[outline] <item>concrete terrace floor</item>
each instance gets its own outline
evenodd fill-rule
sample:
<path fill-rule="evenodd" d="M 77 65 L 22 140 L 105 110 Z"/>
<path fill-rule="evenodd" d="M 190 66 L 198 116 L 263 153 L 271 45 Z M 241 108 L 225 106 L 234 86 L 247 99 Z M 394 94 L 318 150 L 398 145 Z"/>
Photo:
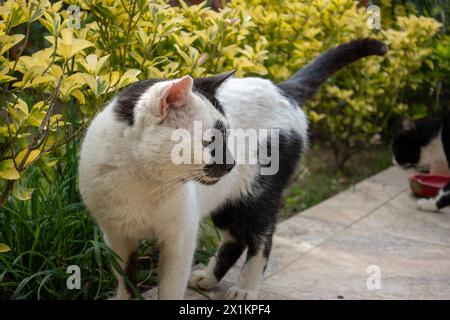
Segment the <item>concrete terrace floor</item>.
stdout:
<path fill-rule="evenodd" d="M 439 213 L 429 213 L 416 210 L 414 197 L 410 194 L 407 178 L 411 173 L 393 167 L 359 183 L 352 188 L 337 195 L 279 224 L 276 232 L 271 258 L 260 289 L 259 299 L 450 299 L 450 209 Z M 212 299 L 223 299 L 226 291 L 236 280 L 243 260 L 242 256 L 240 261 L 227 275 L 218 288 L 205 293 Z M 367 280 L 371 275 L 367 269 L 372 264 L 380 269 L 380 288 L 370 290 L 367 286 Z M 186 299 L 204 299 L 206 298 L 188 289 Z M 152 290 L 144 295 L 150 298 L 156 292 Z"/>

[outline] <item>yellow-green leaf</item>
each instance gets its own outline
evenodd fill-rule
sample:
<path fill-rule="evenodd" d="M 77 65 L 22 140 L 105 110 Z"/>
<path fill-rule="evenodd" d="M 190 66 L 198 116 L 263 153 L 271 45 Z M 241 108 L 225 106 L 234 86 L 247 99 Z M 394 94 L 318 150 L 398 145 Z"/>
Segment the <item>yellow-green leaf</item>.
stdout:
<path fill-rule="evenodd" d="M 0 84 L 9 82 L 15 80 L 16 80 L 16 78 L 8 75 L 4 75 L 0 74 Z"/>
<path fill-rule="evenodd" d="M 80 103 L 80 104 L 84 105 L 86 103 L 84 94 L 79 90 L 76 90 L 72 92 L 71 95 L 75 97 Z"/>
<path fill-rule="evenodd" d="M 32 150 L 27 157 L 23 166 L 25 167 L 27 166 L 35 160 L 41 153 L 41 151 L 39 150 Z M 24 149 L 26 150 L 22 150 L 16 157 L 16 162 L 18 166 L 21 164 L 25 156 L 27 155 L 28 149 Z"/>
<path fill-rule="evenodd" d="M 0 75 L 5 75 L 9 72 L 10 68 L 10 64 L 9 60 L 5 58 L 0 56 Z"/>
<path fill-rule="evenodd" d="M 51 167 L 55 165 L 59 162 L 59 159 L 55 158 L 53 159 L 52 159 L 45 161 L 45 164 L 49 167 Z"/>
<path fill-rule="evenodd" d="M 86 58 L 86 63 L 82 62 L 82 63 L 87 70 L 90 74 L 96 75 L 98 74 L 109 57 L 109 55 L 107 55 L 99 59 L 98 59 L 97 55 L 93 54 L 89 54 Z"/>
<path fill-rule="evenodd" d="M 118 87 L 121 88 L 131 83 L 138 81 L 137 75 L 139 75 L 140 71 L 136 69 L 129 69 L 131 70 L 127 70 L 122 76 L 118 84 Z"/>
<path fill-rule="evenodd" d="M 63 29 L 61 32 L 62 37 L 62 41 L 58 45 L 58 53 L 66 60 L 70 59 L 74 55 L 87 48 L 93 46 L 92 42 L 84 39 L 78 39 L 74 37 L 73 30 L 69 29 Z"/>
<path fill-rule="evenodd" d="M 28 106 L 26 102 L 22 99 L 20 98 L 19 97 L 15 106 L 14 104 L 14 108 L 18 108 L 21 111 L 26 115 L 28 116 L 29 112 L 28 110 Z"/>
<path fill-rule="evenodd" d="M 81 75 L 82 77 L 94 93 L 96 96 L 97 94 L 97 82 L 95 77 L 91 75 L 84 73 Z"/>
<path fill-rule="evenodd" d="M 33 189 L 23 187 L 18 184 L 16 184 L 12 193 L 13 196 L 18 199 L 22 201 L 30 200 L 33 192 Z"/>
<path fill-rule="evenodd" d="M 25 36 L 21 34 L 16 34 L 14 35 L 4 35 L 0 36 L 0 55 L 4 55 L 2 54 L 8 51 L 8 50 L 20 42 Z"/>
<path fill-rule="evenodd" d="M 19 173 L 16 169 L 14 165 L 14 163 L 12 159 L 8 159 L 1 162 L 0 163 L 0 178 L 1 178 L 9 180 L 15 180 L 20 178 L 20 174 Z"/>
<path fill-rule="evenodd" d="M 35 113 L 37 114 L 32 114 L 27 118 L 26 122 L 31 125 L 35 127 L 39 127 L 41 125 L 42 121 L 42 120 L 45 115 L 41 113 Z"/>
<path fill-rule="evenodd" d="M 3 243 L 0 243 L 0 253 L 5 253 L 10 251 L 11 250 L 10 247 Z"/>

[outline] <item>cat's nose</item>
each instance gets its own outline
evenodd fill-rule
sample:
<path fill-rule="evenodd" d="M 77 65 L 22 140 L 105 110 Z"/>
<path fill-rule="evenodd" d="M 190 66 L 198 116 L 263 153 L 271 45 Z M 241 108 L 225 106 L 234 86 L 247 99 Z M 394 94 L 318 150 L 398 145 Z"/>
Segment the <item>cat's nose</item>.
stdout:
<path fill-rule="evenodd" d="M 204 171 L 208 177 L 219 178 L 227 174 L 233 169 L 235 165 L 235 161 L 233 159 L 233 162 L 221 164 L 214 163 L 209 165 L 205 166 Z"/>

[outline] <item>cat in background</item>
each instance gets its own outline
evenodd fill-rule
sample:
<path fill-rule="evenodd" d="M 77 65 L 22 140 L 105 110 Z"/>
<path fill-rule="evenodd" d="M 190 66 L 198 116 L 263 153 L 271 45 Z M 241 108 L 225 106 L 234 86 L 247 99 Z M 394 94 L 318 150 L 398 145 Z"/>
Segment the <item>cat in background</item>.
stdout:
<path fill-rule="evenodd" d="M 450 175 L 450 112 L 448 111 L 438 115 L 433 115 L 413 122 L 406 120 L 403 123 L 403 127 L 402 132 L 395 137 L 392 146 L 395 163 L 404 168 L 418 167 L 429 167 L 431 174 L 441 174 Z M 426 211 L 437 211 L 450 205 L 450 183 L 449 183 L 441 189 L 435 198 L 425 199 L 419 199 L 417 202 L 417 208 Z"/>
<path fill-rule="evenodd" d="M 282 83 L 276 84 L 258 77 L 232 78 L 232 73 L 194 79 L 189 76 L 170 80 L 151 79 L 135 83 L 120 93 L 95 118 L 88 129 L 82 145 L 79 168 L 79 187 L 84 202 L 103 232 L 106 244 L 120 256 L 119 264 L 132 282 L 136 284 L 137 252 L 140 240 L 156 238 L 160 245 L 160 255 L 158 297 L 162 299 L 183 299 L 189 279 L 190 285 L 202 289 L 210 289 L 216 286 L 247 248 L 247 256 L 236 285 L 228 290 L 226 297 L 230 299 L 255 299 L 272 247 L 272 239 L 283 192 L 307 144 L 308 123 L 301 106 L 313 96 L 323 82 L 340 69 L 366 56 L 386 54 L 387 48 L 382 42 L 372 39 L 360 39 L 340 45 L 323 54 Z M 215 151 L 220 149 L 230 154 L 226 133 L 228 129 L 279 129 L 278 141 L 258 138 L 256 152 L 269 143 L 269 150 L 278 150 L 279 170 L 273 175 L 261 175 L 262 164 L 225 162 L 215 158 Z M 205 269 L 195 271 L 190 275 L 200 219 L 209 214 L 221 235 L 221 247 Z M 175 164 L 171 157 L 175 142 L 171 139 L 173 131 L 182 128 L 197 140 L 191 142 L 203 146 L 202 152 L 210 153 L 212 162 L 191 164 Z M 196 137 L 193 133 L 195 121 L 201 121 L 203 132 L 212 129 L 224 135 L 222 145 L 211 147 L 216 141 L 213 136 Z M 127 299 L 133 296 L 121 275 L 114 271 L 118 282 L 117 299 Z"/>

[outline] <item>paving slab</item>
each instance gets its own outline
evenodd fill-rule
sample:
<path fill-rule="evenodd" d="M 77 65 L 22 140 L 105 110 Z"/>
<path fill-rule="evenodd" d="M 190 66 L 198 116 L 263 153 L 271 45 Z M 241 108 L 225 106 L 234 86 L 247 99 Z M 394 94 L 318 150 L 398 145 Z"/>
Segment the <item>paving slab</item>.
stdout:
<path fill-rule="evenodd" d="M 365 180 L 327 200 L 301 213 L 301 216 L 338 223 L 347 226 L 363 218 L 374 210 L 383 205 L 404 191 L 408 189 L 407 173 L 403 172 L 399 169 L 392 167 L 372 177 Z"/>
<path fill-rule="evenodd" d="M 450 210 L 446 209 L 439 213 L 429 213 L 416 210 L 415 199 L 410 193 L 407 179 L 411 172 L 392 167 L 317 205 L 279 224 L 275 235 L 271 259 L 261 286 L 259 299 L 441 299 L 450 299 Z M 237 279 L 243 258 L 232 268 L 218 288 L 202 294 L 191 290 L 187 292 L 186 299 L 223 299 L 226 291 Z M 155 298 L 155 290 L 147 298 Z"/>
<path fill-rule="evenodd" d="M 280 271 L 265 279 L 261 289 L 266 291 L 279 293 L 297 299 L 407 299 L 411 298 L 418 299 L 450 298 L 450 248 L 432 243 L 402 238 L 385 233 L 382 229 L 373 229 L 369 233 L 366 228 L 355 225 L 348 230 L 312 250 L 306 255 L 289 264 Z M 380 274 L 380 287 L 367 286 L 367 282 L 373 273 L 373 267 Z"/>

